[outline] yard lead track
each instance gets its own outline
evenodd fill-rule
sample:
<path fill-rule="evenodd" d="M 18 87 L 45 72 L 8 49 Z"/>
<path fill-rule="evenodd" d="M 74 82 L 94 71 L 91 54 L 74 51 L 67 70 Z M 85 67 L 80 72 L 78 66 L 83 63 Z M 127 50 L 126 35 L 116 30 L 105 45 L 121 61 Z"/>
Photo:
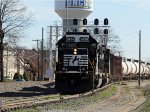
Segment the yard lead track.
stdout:
<path fill-rule="evenodd" d="M 14 100 L 10 100 L 3 102 L 3 104 L 1 108 L 1 111 L 3 112 L 12 110 L 17 109 L 30 107 L 34 106 L 43 105 L 50 103 L 57 103 L 65 100 L 74 99 L 78 98 L 82 96 L 87 96 L 93 94 L 94 91 L 94 93 L 107 89 L 109 86 L 110 88 L 110 85 L 106 85 L 108 86 L 105 86 L 101 88 L 99 88 L 93 91 L 88 92 L 83 94 L 69 95 L 60 95 L 60 93 L 48 95 L 38 96 L 29 98 L 19 99 Z"/>

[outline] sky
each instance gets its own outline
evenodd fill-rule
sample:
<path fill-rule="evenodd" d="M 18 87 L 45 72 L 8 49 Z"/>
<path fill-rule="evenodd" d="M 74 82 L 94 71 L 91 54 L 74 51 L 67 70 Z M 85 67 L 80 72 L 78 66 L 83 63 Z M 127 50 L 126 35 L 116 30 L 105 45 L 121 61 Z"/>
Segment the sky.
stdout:
<path fill-rule="evenodd" d="M 98 19 L 103 20 L 104 18 L 108 18 L 109 20 L 109 24 L 113 30 L 115 34 L 119 36 L 121 41 L 120 45 L 121 45 L 123 53 L 123 56 L 129 58 L 138 59 L 139 53 L 139 46 L 138 48 L 139 42 L 139 32 L 141 29 L 142 39 L 142 51 L 141 49 L 142 55 L 141 54 L 143 60 L 144 60 L 148 58 L 150 59 L 150 0 L 93 0 L 94 2 L 94 7 L 93 13 L 87 18 L 90 22 L 96 18 L 100 18 Z M 37 44 L 32 40 L 36 39 L 40 39 L 42 35 L 41 32 L 43 26 L 44 30 L 44 39 L 48 38 L 47 37 L 46 35 L 47 31 L 46 30 L 47 26 L 53 25 L 56 21 L 61 21 L 61 18 L 55 13 L 54 4 L 54 0 L 21 0 L 28 8 L 28 10 L 32 12 L 34 16 L 34 25 L 29 28 L 25 31 L 25 36 L 24 38 L 20 40 L 20 42 L 22 46 L 26 46 L 27 48 L 31 48 Z"/>

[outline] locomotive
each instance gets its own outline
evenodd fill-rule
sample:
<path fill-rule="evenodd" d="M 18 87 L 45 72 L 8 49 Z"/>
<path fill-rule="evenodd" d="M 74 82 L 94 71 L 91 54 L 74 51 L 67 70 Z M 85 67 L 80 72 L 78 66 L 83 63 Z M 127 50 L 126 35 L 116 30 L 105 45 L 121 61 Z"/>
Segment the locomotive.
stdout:
<path fill-rule="evenodd" d="M 110 81 L 109 80 L 108 75 L 109 77 L 109 49 L 103 50 L 102 49 L 102 48 L 98 43 L 89 33 L 85 32 L 67 32 L 65 36 L 64 36 L 59 40 L 57 44 L 58 48 L 58 62 L 56 63 L 55 84 L 55 88 L 61 91 L 66 92 L 80 93 L 92 90 L 98 87 L 101 87 Z"/>

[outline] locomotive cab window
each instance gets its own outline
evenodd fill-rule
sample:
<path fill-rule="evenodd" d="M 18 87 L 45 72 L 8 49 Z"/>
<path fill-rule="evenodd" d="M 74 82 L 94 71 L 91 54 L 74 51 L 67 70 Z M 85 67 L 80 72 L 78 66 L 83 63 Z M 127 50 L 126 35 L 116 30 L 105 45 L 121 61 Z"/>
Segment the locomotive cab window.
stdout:
<path fill-rule="evenodd" d="M 77 44 L 77 47 L 80 48 L 88 48 L 89 47 L 89 43 L 85 42 L 81 42 Z"/>

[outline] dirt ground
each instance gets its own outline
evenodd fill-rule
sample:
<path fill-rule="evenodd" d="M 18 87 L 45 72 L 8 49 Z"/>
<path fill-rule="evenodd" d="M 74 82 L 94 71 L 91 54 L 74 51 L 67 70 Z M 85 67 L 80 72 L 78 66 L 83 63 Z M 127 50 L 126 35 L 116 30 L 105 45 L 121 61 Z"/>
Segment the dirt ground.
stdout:
<path fill-rule="evenodd" d="M 83 109 L 79 111 L 82 112 L 130 112 L 134 111 L 146 101 L 146 99 L 143 94 L 141 89 L 139 88 L 138 83 L 137 81 L 129 81 L 131 82 L 125 81 L 127 82 L 123 82 L 123 84 L 118 84 L 117 86 L 118 90 L 117 94 L 113 96 L 106 100 L 102 101 L 101 101 L 98 103 L 94 103 L 90 105 L 89 105 Z M 139 86 L 143 87 L 147 85 L 148 84 L 150 84 L 150 81 L 141 81 L 141 85 Z"/>
<path fill-rule="evenodd" d="M 114 95 L 110 97 L 91 104 L 89 105 L 84 106 L 84 108 L 79 108 L 78 107 L 77 112 L 132 112 L 132 111 L 136 112 L 135 110 L 145 102 L 146 100 L 142 91 L 138 86 L 138 81 L 127 81 L 119 84 L 115 84 L 117 87 L 117 94 Z M 17 96 L 16 97 L 26 97 L 26 94 L 33 93 L 33 85 L 34 87 L 34 95 L 37 95 L 45 93 L 45 88 L 50 87 L 51 83 L 46 82 L 42 83 L 36 82 L 37 83 L 32 83 L 28 82 L 28 83 L 11 83 L 6 85 L 1 83 L 0 88 L 0 99 L 7 100 L 11 99 L 10 98 L 10 97 L 7 97 L 7 94 L 10 95 L 10 93 L 13 94 L 15 93 Z M 139 87 L 143 87 L 150 83 L 150 81 L 148 80 L 143 80 L 145 81 L 141 81 L 141 86 Z M 47 109 L 43 112 L 59 112 L 59 110 L 54 111 L 48 110 Z M 22 93 L 20 95 L 20 91 L 22 92 L 22 87 L 24 91 L 23 90 L 24 95 L 22 96 Z M 60 112 L 65 112 L 67 111 L 60 110 Z M 48 95 L 50 91 L 50 89 L 49 88 L 48 91 Z M 71 111 L 67 110 L 69 111 L 67 112 L 73 112 Z M 18 84 L 18 86 L 16 85 Z M 31 87 L 32 85 L 32 89 Z M 40 90 L 40 94 L 39 92 Z M 17 94 L 16 93 L 17 91 Z"/>

